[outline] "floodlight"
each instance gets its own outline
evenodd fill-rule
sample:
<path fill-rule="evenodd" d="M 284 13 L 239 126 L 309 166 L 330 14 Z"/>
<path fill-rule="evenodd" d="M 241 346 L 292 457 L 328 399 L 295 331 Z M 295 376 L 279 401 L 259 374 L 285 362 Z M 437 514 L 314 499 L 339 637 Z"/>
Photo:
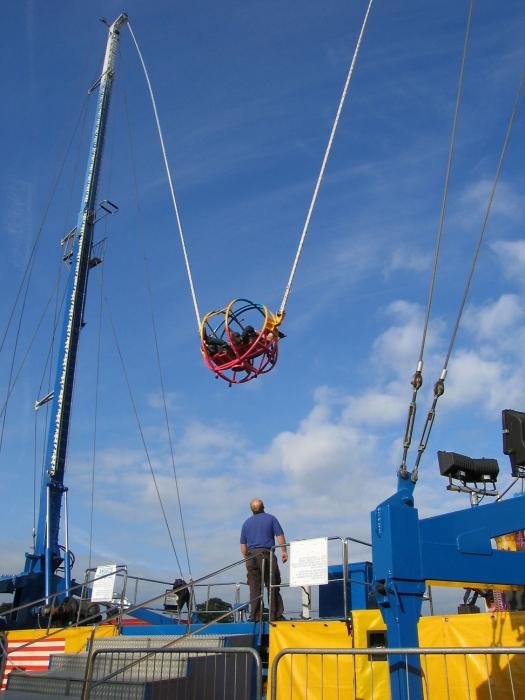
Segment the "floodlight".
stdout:
<path fill-rule="evenodd" d="M 509 456 L 512 470 L 512 476 L 517 477 L 525 477 L 525 413 L 513 410 L 507 409 L 502 411 L 503 443 L 503 453 Z"/>
<path fill-rule="evenodd" d="M 499 466 L 497 460 L 484 458 L 471 458 L 467 456 L 456 453 L 443 451 L 437 451 L 438 461 L 441 475 L 460 481 L 463 485 L 470 484 L 495 484 L 499 473 Z"/>

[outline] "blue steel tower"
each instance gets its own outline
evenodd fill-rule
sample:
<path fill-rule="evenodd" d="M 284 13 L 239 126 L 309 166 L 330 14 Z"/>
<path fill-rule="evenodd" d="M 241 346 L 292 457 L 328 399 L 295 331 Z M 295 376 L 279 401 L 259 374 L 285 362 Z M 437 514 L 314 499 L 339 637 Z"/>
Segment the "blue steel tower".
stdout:
<path fill-rule="evenodd" d="M 51 602 L 51 596 L 70 587 L 70 555 L 66 530 L 65 548 L 60 546 L 59 537 L 62 502 L 67 490 L 64 481 L 77 353 L 92 257 L 92 249 L 98 184 L 120 29 L 127 21 L 127 16 L 123 13 L 110 26 L 104 62 L 98 85 L 97 105 L 80 210 L 74 235 L 71 264 L 66 293 L 66 302 L 51 409 L 44 468 L 41 482 L 39 515 L 36 533 L 34 552 L 27 553 L 24 571 L 20 575 L 0 577 L 0 593 L 14 593 L 14 607 L 22 606 L 40 598 L 46 598 L 47 603 Z M 9 627 L 33 626 L 37 611 L 27 608 L 12 615 L 8 621 Z M 63 564 L 64 578 L 55 572 Z"/>

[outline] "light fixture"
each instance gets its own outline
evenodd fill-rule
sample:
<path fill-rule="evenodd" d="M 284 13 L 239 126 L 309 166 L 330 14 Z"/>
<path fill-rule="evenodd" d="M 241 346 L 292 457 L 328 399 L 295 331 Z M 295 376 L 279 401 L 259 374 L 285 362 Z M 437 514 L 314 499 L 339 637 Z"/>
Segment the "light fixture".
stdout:
<path fill-rule="evenodd" d="M 448 490 L 464 492 L 472 494 L 497 496 L 497 492 L 495 488 L 499 472 L 499 465 L 497 459 L 481 458 L 473 458 L 453 452 L 437 451 L 438 461 L 441 475 L 449 478 Z"/>

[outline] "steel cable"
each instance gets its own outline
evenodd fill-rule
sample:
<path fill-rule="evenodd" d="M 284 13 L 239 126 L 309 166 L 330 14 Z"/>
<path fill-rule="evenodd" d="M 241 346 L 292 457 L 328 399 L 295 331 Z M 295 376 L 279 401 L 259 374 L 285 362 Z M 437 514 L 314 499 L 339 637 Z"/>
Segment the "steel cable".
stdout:
<path fill-rule="evenodd" d="M 441 246 L 443 229 L 448 199 L 449 184 L 455 148 L 459 113 L 464 81 L 464 72 L 468 50 L 473 10 L 473 0 L 469 0 L 469 5 L 457 88 L 455 106 L 451 130 L 445 179 L 443 188 L 431 277 L 420 348 L 416 369 L 411 382 L 413 388 L 412 397 L 409 407 L 403 443 L 403 453 L 399 473 L 401 477 L 405 478 L 408 472 L 406 466 L 408 454 L 411 444 L 417 408 L 417 394 L 423 383 L 423 361 L 429 322 L 435 286 Z"/>
<path fill-rule="evenodd" d="M 29 274 L 27 279 L 17 326 L 13 351 L 11 359 L 6 394 L 5 407 L 2 418 L 2 423 L 0 431 L 0 452 L 1 454 L 3 444 L 9 399 L 11 392 L 14 370 L 15 361 L 17 357 L 17 353 L 20 337 L 22 323 L 27 302 L 27 298 L 29 290 L 31 278 L 31 274 Z"/>
<path fill-rule="evenodd" d="M 443 395 L 449 362 L 456 339 L 479 256 L 494 198 L 501 173 L 513 126 L 518 110 L 525 82 L 525 71 L 523 71 L 520 80 L 508 123 L 495 174 L 485 210 L 482 224 L 461 300 L 442 370 L 439 378 L 434 385 L 434 398 L 424 426 L 412 475 L 412 481 L 417 481 L 419 465 L 424 451 L 425 451 L 435 418 L 436 407 L 439 397 Z"/>
<path fill-rule="evenodd" d="M 54 294 L 54 292 L 49 298 L 37 323 L 25 353 L 17 370 L 6 398 L 0 409 L 0 417 L 2 417 L 7 409 L 8 403 L 17 383 L 23 368 L 35 341 Z"/>
<path fill-rule="evenodd" d="M 490 192 L 477 245 L 467 280 L 456 320 L 444 363 L 444 370 L 447 368 L 456 338 L 475 270 L 480 250 L 483 240 L 497 186 L 499 181 L 513 126 L 518 110 L 525 82 L 525 70 L 521 77 L 505 136 L 497 167 L 496 172 Z"/>
<path fill-rule="evenodd" d="M 163 502 L 158 485 L 157 480 L 147 445 L 142 425 L 135 400 L 125 362 L 117 334 L 116 329 L 107 297 L 104 294 L 104 303 L 107 309 L 110 324 L 117 352 L 123 373 L 129 397 L 143 447 L 146 457 L 153 482 L 164 521 L 181 578 L 183 578 L 182 569 L 176 549 Z"/>
<path fill-rule="evenodd" d="M 92 454 L 91 477 L 90 519 L 89 534 L 89 549 L 88 568 L 91 568 L 92 562 L 92 546 L 93 536 L 94 514 L 95 473 L 96 461 L 96 447 L 97 439 L 98 417 L 99 391 L 100 383 L 101 337 L 103 309 L 103 268 L 100 277 L 100 287 L 98 317 L 97 340 L 97 355 L 95 375 L 95 390 L 94 409 L 93 432 Z"/>
<path fill-rule="evenodd" d="M 51 187 L 48 199 L 41 222 L 31 248 L 22 279 L 19 285 L 9 317 L 0 342 L 0 353 L 2 352 L 6 339 L 18 302 L 26 281 L 27 276 L 31 277 L 32 268 L 36 251 L 49 211 L 66 163 L 71 148 L 83 113 L 86 108 L 87 102 L 87 96 L 83 103 L 72 135 L 60 164 L 56 175 Z"/>

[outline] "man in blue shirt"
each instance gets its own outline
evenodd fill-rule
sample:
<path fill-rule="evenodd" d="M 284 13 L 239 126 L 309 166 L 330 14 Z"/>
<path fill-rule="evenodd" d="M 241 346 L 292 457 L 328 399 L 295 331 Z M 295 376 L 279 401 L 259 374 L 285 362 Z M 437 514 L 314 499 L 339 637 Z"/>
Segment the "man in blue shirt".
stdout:
<path fill-rule="evenodd" d="M 260 616 L 262 593 L 262 582 L 264 570 L 264 582 L 267 588 L 270 606 L 270 620 L 282 620 L 284 608 L 279 589 L 281 578 L 276 556 L 272 551 L 276 539 L 281 549 L 281 557 L 284 564 L 288 558 L 283 530 L 278 520 L 272 515 L 264 511 L 264 505 L 262 499 L 256 498 L 249 503 L 253 515 L 245 521 L 242 527 L 240 539 L 240 552 L 246 558 L 247 577 L 250 593 L 250 621 L 257 621 Z M 270 576 L 271 567 L 271 587 L 269 586 Z"/>

